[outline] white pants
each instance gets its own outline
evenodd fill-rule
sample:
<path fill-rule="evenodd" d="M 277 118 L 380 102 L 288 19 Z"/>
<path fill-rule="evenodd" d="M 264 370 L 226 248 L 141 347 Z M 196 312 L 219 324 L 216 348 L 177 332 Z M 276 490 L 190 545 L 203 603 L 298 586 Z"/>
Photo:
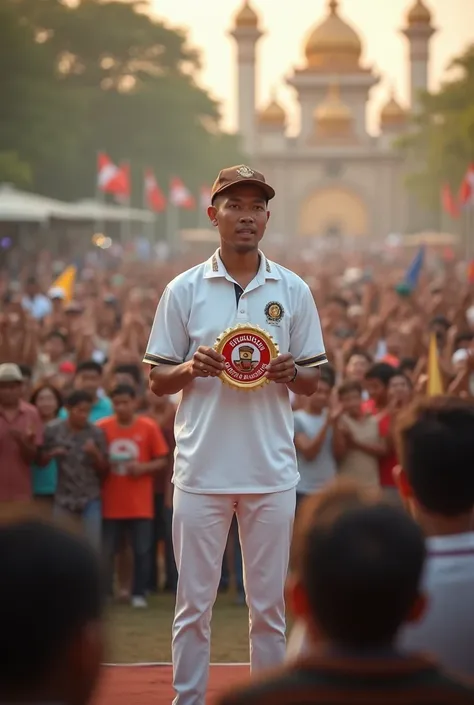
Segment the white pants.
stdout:
<path fill-rule="evenodd" d="M 258 670 L 278 665 L 284 661 L 286 649 L 284 587 L 286 579 L 296 500 L 295 489 L 271 494 L 229 495 L 207 495 L 185 492 L 174 487 L 173 542 L 176 561 L 179 573 L 172 641 L 174 684 L 176 695 L 173 705 L 204 705 L 208 679 L 210 652 L 210 621 L 221 575 L 223 556 L 234 511 L 237 516 L 243 561 L 244 581 L 250 617 L 249 625 L 251 670 Z"/>

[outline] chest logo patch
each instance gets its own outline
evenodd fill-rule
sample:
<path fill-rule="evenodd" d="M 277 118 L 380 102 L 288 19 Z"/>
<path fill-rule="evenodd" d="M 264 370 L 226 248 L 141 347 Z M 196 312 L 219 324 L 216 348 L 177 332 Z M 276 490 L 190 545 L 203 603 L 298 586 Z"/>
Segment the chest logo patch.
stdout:
<path fill-rule="evenodd" d="M 268 323 L 275 325 L 278 325 L 281 321 L 284 315 L 284 309 L 282 305 L 278 302 L 272 301 L 267 304 L 265 308 L 265 315 Z"/>

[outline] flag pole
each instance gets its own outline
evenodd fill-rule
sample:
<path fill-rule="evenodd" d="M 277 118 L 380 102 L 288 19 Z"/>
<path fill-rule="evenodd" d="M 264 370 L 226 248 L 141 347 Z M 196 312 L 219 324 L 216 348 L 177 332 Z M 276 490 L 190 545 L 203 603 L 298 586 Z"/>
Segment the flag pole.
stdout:
<path fill-rule="evenodd" d="M 99 208 L 103 206 L 105 202 L 105 195 L 100 187 L 99 178 L 99 157 L 102 152 L 99 149 L 96 154 L 96 178 L 95 199 L 99 206 Z M 104 232 L 105 225 L 103 217 L 98 213 L 94 224 L 95 230 L 95 234 Z"/>

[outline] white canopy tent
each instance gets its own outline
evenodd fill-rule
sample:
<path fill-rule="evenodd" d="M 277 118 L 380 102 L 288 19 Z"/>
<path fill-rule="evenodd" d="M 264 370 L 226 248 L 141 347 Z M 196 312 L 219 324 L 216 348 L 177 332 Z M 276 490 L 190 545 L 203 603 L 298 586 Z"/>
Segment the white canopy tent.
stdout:
<path fill-rule="evenodd" d="M 0 223 L 19 223 L 46 224 L 53 220 L 58 220 L 74 222 L 98 222 L 119 223 L 132 222 L 145 224 L 154 222 L 155 218 L 154 214 L 148 211 L 117 205 L 104 204 L 94 200 L 84 200 L 74 203 L 68 203 L 19 190 L 8 184 L 0 184 Z"/>

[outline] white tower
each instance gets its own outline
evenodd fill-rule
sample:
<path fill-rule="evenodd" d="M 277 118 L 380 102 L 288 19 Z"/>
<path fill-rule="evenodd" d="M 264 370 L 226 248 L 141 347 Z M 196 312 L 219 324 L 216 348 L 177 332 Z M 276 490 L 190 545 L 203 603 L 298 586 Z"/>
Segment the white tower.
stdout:
<path fill-rule="evenodd" d="M 431 13 L 422 0 L 417 0 L 408 13 L 407 18 L 407 27 L 403 30 L 403 34 L 407 37 L 409 43 L 410 75 L 410 99 L 412 111 L 416 111 L 418 104 L 418 96 L 419 92 L 428 90 L 429 48 L 430 39 L 434 35 L 435 30 L 431 23 Z"/>
<path fill-rule="evenodd" d="M 256 46 L 258 41 L 263 35 L 259 28 L 258 16 L 247 0 L 246 0 L 236 16 L 234 27 L 230 34 L 235 39 L 237 46 L 238 84 L 238 128 L 243 140 L 243 147 L 248 157 L 253 157 L 256 149 L 256 135 L 257 131 L 256 116 Z"/>

